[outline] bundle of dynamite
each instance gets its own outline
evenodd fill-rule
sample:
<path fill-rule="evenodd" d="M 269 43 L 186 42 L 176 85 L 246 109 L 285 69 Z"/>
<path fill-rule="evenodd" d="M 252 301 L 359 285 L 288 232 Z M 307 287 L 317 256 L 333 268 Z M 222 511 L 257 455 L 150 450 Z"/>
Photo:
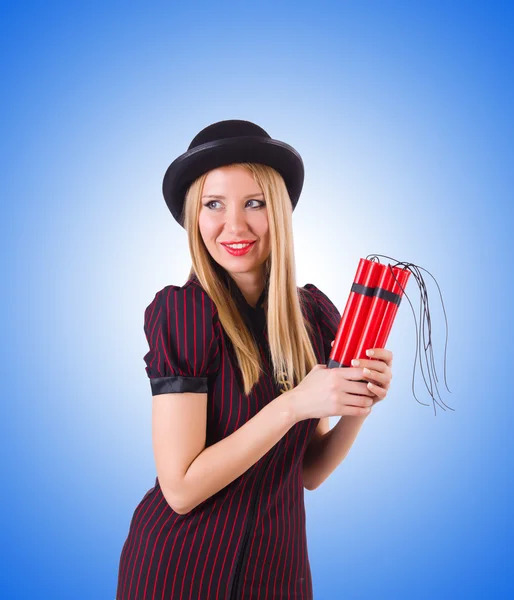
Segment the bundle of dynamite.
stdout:
<path fill-rule="evenodd" d="M 357 358 L 369 359 L 364 351 L 369 348 L 384 348 L 394 322 L 403 294 L 413 307 L 406 293 L 405 289 L 412 273 L 420 290 L 420 308 L 428 326 L 428 343 L 424 346 L 425 358 L 428 349 L 432 352 L 431 325 L 427 289 L 420 270 L 428 271 L 412 263 L 400 262 L 383 255 L 374 254 L 360 259 L 347 301 L 327 364 L 328 368 L 350 367 L 352 359 Z M 430 384 L 425 383 L 434 402 L 439 404 L 433 393 L 432 377 L 437 396 L 446 409 L 455 410 L 448 406 L 441 400 L 437 386 L 437 377 L 432 354 L 431 361 L 427 361 Z M 415 365 L 421 337 L 425 338 L 424 319 L 421 324 L 421 336 L 417 336 Z M 378 257 L 394 260 L 397 264 L 381 264 Z M 446 383 L 446 352 L 447 336 L 446 334 L 445 350 L 445 366 L 444 373 L 446 389 L 451 393 Z M 439 286 L 436 282 L 440 294 L 446 325 L 446 333 L 448 329 L 446 315 Z M 414 392 L 414 373 L 413 375 L 413 393 L 416 400 L 426 406 L 430 406 L 419 401 Z M 424 376 L 420 351 L 420 360 L 421 370 Z M 430 371 L 433 368 L 433 378 Z"/>

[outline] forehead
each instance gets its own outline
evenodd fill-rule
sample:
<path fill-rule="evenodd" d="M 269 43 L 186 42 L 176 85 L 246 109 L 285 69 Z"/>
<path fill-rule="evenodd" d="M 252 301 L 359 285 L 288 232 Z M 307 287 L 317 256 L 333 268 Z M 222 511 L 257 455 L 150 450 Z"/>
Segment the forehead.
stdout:
<path fill-rule="evenodd" d="M 216 195 L 223 195 L 233 193 L 237 195 L 241 193 L 257 193 L 261 192 L 260 187 L 249 170 L 243 167 L 234 165 L 215 168 L 208 173 L 204 183 L 203 195 L 213 194 Z"/>

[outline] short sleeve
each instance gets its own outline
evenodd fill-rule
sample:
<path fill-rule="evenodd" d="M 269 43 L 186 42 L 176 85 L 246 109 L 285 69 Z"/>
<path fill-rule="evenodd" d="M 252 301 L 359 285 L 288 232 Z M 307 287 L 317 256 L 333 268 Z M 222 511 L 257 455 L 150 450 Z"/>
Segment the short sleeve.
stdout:
<path fill-rule="evenodd" d="M 150 350 L 144 357 L 147 374 L 150 380 L 152 395 L 189 392 L 203 393 L 208 391 L 208 378 L 218 371 L 220 363 L 219 325 L 218 314 L 214 303 L 202 288 L 192 285 L 181 287 L 170 285 L 159 291 L 144 312 L 144 329 Z"/>
<path fill-rule="evenodd" d="M 341 314 L 337 308 L 327 295 L 317 288 L 314 284 L 308 283 L 303 287 L 310 292 L 314 298 L 317 306 L 317 317 L 322 337 L 325 357 L 327 361 L 332 349 L 331 342 L 335 339 L 341 318 Z"/>

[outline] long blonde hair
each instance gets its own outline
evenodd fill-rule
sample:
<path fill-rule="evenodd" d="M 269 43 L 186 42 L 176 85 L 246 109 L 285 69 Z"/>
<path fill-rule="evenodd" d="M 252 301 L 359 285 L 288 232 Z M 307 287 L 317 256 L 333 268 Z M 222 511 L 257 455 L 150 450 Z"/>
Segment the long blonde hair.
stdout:
<path fill-rule="evenodd" d="M 235 163 L 249 170 L 262 191 L 266 202 L 270 235 L 271 251 L 265 265 L 265 275 L 269 283 L 267 305 L 267 329 L 275 381 L 285 380 L 289 389 L 296 386 L 317 363 L 316 357 L 309 336 L 311 329 L 310 323 L 303 317 L 301 303 L 305 301 L 297 290 L 292 225 L 292 204 L 283 178 L 276 170 L 266 165 L 253 163 Z M 231 341 L 238 360 L 244 383 L 244 393 L 248 395 L 259 379 L 262 366 L 260 352 L 226 285 L 219 276 L 221 267 L 214 260 L 206 248 L 199 230 L 199 216 L 204 183 L 208 173 L 204 173 L 191 184 L 186 194 L 184 206 L 184 226 L 187 233 L 192 264 L 189 277 L 195 275 L 203 288 L 216 305 L 220 322 Z"/>

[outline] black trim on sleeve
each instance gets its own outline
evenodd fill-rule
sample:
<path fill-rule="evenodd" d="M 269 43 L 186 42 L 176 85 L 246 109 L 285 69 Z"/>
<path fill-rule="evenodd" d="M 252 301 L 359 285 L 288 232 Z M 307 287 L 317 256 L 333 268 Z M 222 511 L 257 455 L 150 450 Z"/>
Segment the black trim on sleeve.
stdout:
<path fill-rule="evenodd" d="M 152 378 L 149 380 L 151 385 L 152 395 L 156 395 L 168 393 L 182 393 L 186 392 L 195 393 L 208 393 L 208 377 L 169 376 L 171 377 L 164 377 Z"/>

